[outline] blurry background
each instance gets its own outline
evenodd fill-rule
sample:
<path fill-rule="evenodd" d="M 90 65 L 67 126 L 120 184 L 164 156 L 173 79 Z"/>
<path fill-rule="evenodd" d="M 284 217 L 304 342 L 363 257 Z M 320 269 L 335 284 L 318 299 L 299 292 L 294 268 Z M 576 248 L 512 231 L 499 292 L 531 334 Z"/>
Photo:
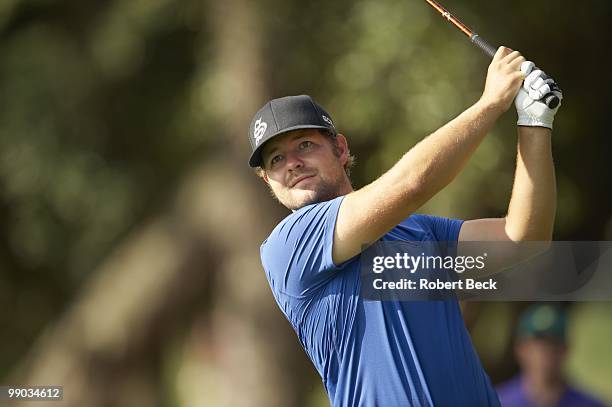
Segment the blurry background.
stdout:
<path fill-rule="evenodd" d="M 273 300 L 259 262 L 259 244 L 287 211 L 270 198 L 266 188 L 247 167 L 250 116 L 271 97 L 307 93 L 324 105 L 358 157 L 353 183 L 359 188 L 385 171 L 412 145 L 478 100 L 489 60 L 423 1 L 401 0 L 226 1 L 166 0 L 1 0 L 0 9 L 0 384 L 59 384 L 65 386 L 65 406 L 323 406 L 327 403 L 321 382 Z M 557 240 L 612 240 L 612 192 L 609 165 L 612 143 L 609 130 L 608 18 L 612 6 L 608 1 L 448 0 L 444 5 L 489 41 L 518 49 L 554 77 L 566 96 L 555 123 L 554 146 L 558 185 Z M 515 153 L 515 113 L 512 107 L 485 141 L 461 176 L 421 210 L 426 213 L 466 219 L 504 215 L 511 187 Z M 612 306 L 608 303 L 575 303 L 571 309 L 572 351 L 567 373 L 574 382 L 612 403 Z M 493 381 L 499 383 L 517 372 L 511 350 L 512 328 L 523 303 L 468 303 L 464 312 L 476 346 Z"/>

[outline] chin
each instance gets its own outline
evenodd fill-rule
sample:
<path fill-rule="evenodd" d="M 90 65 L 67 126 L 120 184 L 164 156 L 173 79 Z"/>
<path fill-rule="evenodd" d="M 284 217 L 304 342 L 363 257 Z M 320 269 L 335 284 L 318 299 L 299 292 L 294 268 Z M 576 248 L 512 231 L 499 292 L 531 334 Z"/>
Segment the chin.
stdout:
<path fill-rule="evenodd" d="M 292 188 L 281 191 L 275 195 L 278 201 L 290 210 L 297 210 L 305 206 L 316 203 L 330 200 L 342 194 L 341 193 L 340 183 L 333 183 L 320 182 L 316 183 L 304 185 L 301 188 Z"/>
<path fill-rule="evenodd" d="M 322 201 L 320 200 L 316 192 L 317 191 L 307 190 L 302 190 L 294 194 L 281 202 L 288 208 L 292 210 L 296 210 L 308 205 Z"/>

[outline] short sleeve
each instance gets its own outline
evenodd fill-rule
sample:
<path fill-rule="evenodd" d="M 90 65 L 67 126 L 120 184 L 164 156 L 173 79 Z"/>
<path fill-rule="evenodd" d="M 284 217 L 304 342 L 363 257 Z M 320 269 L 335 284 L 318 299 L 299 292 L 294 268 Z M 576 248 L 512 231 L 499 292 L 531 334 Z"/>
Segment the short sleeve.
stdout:
<path fill-rule="evenodd" d="M 305 296 L 310 294 L 334 276 L 340 269 L 333 263 L 332 254 L 334 231 L 339 208 L 343 198 L 342 196 L 332 200 L 307 206 L 291 214 L 280 223 L 261 246 L 261 257 L 263 266 L 273 291 L 279 291 L 294 296 Z"/>
<path fill-rule="evenodd" d="M 420 225 L 424 231 L 429 231 L 433 236 L 436 241 L 444 241 L 453 242 L 458 241 L 459 233 L 464 220 L 452 219 L 428 215 L 422 215 L 418 214 L 411 217 L 413 221 Z"/>

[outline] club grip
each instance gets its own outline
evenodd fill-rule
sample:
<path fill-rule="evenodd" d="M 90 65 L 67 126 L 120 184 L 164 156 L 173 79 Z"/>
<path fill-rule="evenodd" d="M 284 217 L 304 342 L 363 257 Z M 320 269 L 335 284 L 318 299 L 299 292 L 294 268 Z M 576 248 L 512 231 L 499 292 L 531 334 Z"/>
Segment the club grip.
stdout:
<path fill-rule="evenodd" d="M 550 109 L 554 109 L 555 108 L 559 105 L 560 101 L 558 97 L 552 93 L 548 93 L 550 94 L 544 96 L 544 102 Z"/>
<path fill-rule="evenodd" d="M 498 49 L 494 47 L 481 37 L 477 34 L 473 33 L 471 37 L 471 42 L 491 57 L 495 57 L 494 56 L 497 50 Z M 550 108 L 553 109 L 559 105 L 560 101 L 558 97 L 552 93 L 547 94 L 543 98 L 544 103 Z"/>
<path fill-rule="evenodd" d="M 472 34 L 471 39 L 472 43 L 474 44 L 482 50 L 488 55 L 492 58 L 494 56 L 497 50 L 497 49 L 490 44 L 485 40 L 477 34 Z"/>

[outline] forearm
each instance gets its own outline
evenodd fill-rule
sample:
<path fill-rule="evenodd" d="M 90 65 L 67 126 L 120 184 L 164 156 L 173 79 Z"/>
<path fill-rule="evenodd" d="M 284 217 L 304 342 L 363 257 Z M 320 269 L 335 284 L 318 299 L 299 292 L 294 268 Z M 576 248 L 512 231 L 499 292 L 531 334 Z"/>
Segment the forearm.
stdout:
<path fill-rule="evenodd" d="M 386 191 L 393 190 L 397 192 L 396 200 L 398 205 L 409 211 L 414 211 L 426 202 L 447 185 L 457 176 L 494 124 L 501 112 L 497 109 L 479 101 L 454 119 L 420 142 L 411 149 L 386 173 L 376 183 L 376 187 Z"/>
<path fill-rule="evenodd" d="M 455 178 L 461 170 L 501 113 L 498 109 L 479 101 L 447 124 L 421 141 L 411 149 L 387 172 L 371 184 L 347 196 L 340 210 L 353 214 L 350 218 L 349 225 L 368 224 L 368 233 L 362 237 L 368 241 L 375 240 L 415 211 Z M 342 219 L 337 222 L 337 231 L 342 234 L 345 224 Z"/>
<path fill-rule="evenodd" d="M 507 234 L 512 241 L 550 240 L 552 236 L 556 207 L 556 185 L 551 146 L 551 130 L 540 127 L 520 127 L 518 129 L 518 149 L 515 176 L 505 227 Z"/>

